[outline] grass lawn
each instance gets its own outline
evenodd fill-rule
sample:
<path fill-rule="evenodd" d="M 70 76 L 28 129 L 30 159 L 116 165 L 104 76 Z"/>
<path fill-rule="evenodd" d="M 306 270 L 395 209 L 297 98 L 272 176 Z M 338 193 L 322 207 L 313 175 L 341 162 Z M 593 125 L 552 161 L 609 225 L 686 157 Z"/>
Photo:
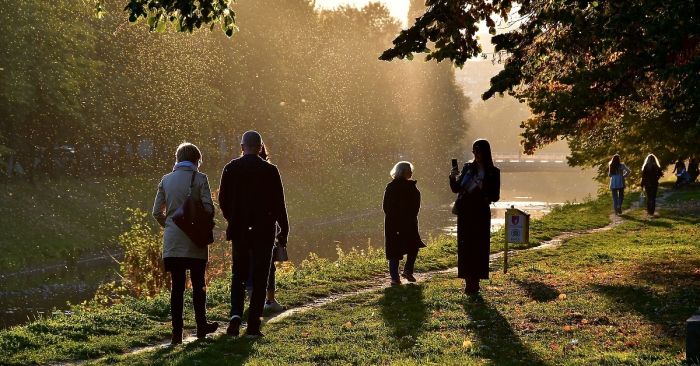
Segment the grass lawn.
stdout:
<path fill-rule="evenodd" d="M 558 249 L 523 252 L 513 255 L 510 272 L 505 276 L 495 265 L 491 280 L 484 283 L 481 297 L 467 297 L 461 294 L 461 281 L 449 276 L 441 276 L 419 285 L 408 285 L 353 297 L 267 325 L 264 330 L 266 337 L 258 340 L 218 338 L 136 355 L 110 357 L 105 364 L 174 364 L 183 365 L 228 364 L 270 365 L 289 364 L 367 364 L 406 365 L 418 364 L 461 365 L 503 364 L 510 365 L 680 365 L 684 363 L 684 321 L 700 306 L 700 242 L 700 210 L 692 202 L 683 207 L 662 208 L 659 216 L 649 220 L 640 208 L 625 216 L 625 222 L 611 230 L 573 238 Z"/>
<path fill-rule="evenodd" d="M 168 337 L 170 331 L 168 293 L 164 292 L 150 299 L 125 298 L 118 305 L 107 307 L 92 303 L 73 307 L 72 312 L 61 314 L 26 325 L 0 331 L 0 363 L 21 364 L 93 358 L 103 355 L 115 355 L 135 346 L 150 344 Z M 278 270 L 278 299 L 286 305 L 293 307 L 327 295 L 351 291 L 376 283 L 378 277 L 387 273 L 383 250 L 365 249 L 338 253 L 338 260 L 332 261 L 311 256 L 297 267 L 284 266 Z M 579 216 L 577 230 L 606 225 L 609 212 L 608 200 L 605 196 L 597 200 L 573 206 L 567 206 L 537 221 L 541 228 L 548 228 L 547 234 L 532 233 L 548 238 L 570 227 L 561 223 L 562 215 Z M 453 267 L 456 263 L 456 250 L 454 239 L 450 237 L 439 237 L 430 242 L 428 248 L 422 250 L 416 267 L 419 272 Z M 229 297 L 228 280 L 218 280 L 211 284 L 208 293 L 209 314 L 214 319 L 225 322 L 229 309 Z M 193 327 L 190 299 L 186 294 L 186 327 Z"/>
<path fill-rule="evenodd" d="M 116 355 L 132 347 L 150 344 L 168 337 L 170 331 L 168 293 L 164 292 L 150 299 L 125 298 L 120 304 L 110 307 L 105 307 L 92 303 L 73 307 L 72 312 L 61 314 L 26 325 L 0 331 L 0 363 L 20 364 L 95 358 L 102 355 Z M 278 270 L 278 299 L 286 305 L 293 307 L 330 294 L 346 292 L 365 287 L 376 282 L 377 276 L 385 275 L 386 269 L 383 250 L 366 249 L 339 253 L 337 261 L 330 261 L 312 255 L 297 267 L 284 266 Z M 547 234 L 539 234 L 536 225 L 532 236 L 551 237 L 568 228 L 563 221 L 568 211 L 585 212 L 592 218 L 578 221 L 577 230 L 606 225 L 609 212 L 607 196 L 597 200 L 557 210 L 538 221 L 539 228 L 548 228 Z M 422 249 L 416 271 L 422 272 L 456 266 L 456 248 L 453 237 L 441 237 L 433 240 L 426 249 Z M 215 320 L 226 321 L 229 309 L 229 288 L 227 279 L 211 283 L 208 293 L 209 315 Z M 186 327 L 193 327 L 190 297 L 185 295 Z M 460 284 L 449 284 L 456 287 Z"/>

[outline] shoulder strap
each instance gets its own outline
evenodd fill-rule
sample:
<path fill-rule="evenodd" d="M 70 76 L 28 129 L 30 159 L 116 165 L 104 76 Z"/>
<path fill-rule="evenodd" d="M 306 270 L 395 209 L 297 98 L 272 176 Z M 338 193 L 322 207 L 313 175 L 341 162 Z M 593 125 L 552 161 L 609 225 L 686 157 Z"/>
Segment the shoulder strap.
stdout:
<path fill-rule="evenodd" d="M 197 172 L 195 169 L 192 174 L 191 180 L 189 188 L 189 195 L 191 196 L 195 178 Z"/>
<path fill-rule="evenodd" d="M 197 171 L 195 170 L 192 175 L 190 185 L 190 190 L 193 186 L 194 182 Z"/>

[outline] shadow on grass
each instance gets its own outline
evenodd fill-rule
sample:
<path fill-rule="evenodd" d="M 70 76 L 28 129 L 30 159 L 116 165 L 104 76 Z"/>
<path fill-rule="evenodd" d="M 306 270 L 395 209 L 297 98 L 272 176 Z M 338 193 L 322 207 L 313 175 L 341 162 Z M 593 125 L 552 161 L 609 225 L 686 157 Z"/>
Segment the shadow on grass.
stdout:
<path fill-rule="evenodd" d="M 650 322 L 656 324 L 668 335 L 679 339 L 683 337 L 685 326 L 684 322 L 697 308 L 700 303 L 700 277 L 694 273 L 700 266 L 700 260 L 680 261 L 649 262 L 640 265 L 641 270 L 634 274 L 630 284 L 613 284 L 595 285 L 596 290 L 617 303 L 623 312 L 633 312 L 643 316 Z"/>
<path fill-rule="evenodd" d="M 538 281 L 532 281 L 527 279 L 525 280 L 516 280 L 515 282 L 527 293 L 528 297 L 535 301 L 540 302 L 548 302 L 557 299 L 560 293 L 557 289 L 552 286 L 542 282 Z"/>
<path fill-rule="evenodd" d="M 172 347 L 165 347 L 131 361 L 132 364 L 141 365 L 211 365 L 215 364 L 238 365 L 242 365 L 246 363 L 252 352 L 255 343 L 263 339 L 248 339 L 244 337 L 237 337 L 235 338 L 224 335 L 216 338 L 208 338 L 205 340 L 197 340 L 182 346 Z"/>
<path fill-rule="evenodd" d="M 654 227 L 664 228 L 669 229 L 673 227 L 673 223 L 668 221 L 664 221 L 658 220 L 658 216 L 652 219 L 645 217 L 640 218 L 629 214 L 624 214 L 620 216 L 624 219 L 624 220 L 641 224 L 645 226 Z"/>
<path fill-rule="evenodd" d="M 476 296 L 468 298 L 463 304 L 465 312 L 475 325 L 473 330 L 481 347 L 480 354 L 491 360 L 493 364 L 500 365 L 545 365 L 545 362 L 541 359 L 525 345 L 521 341 L 519 337 L 513 330 L 508 321 L 501 313 L 482 298 L 480 294 Z"/>
<path fill-rule="evenodd" d="M 379 303 L 381 307 L 381 313 L 385 323 L 392 329 L 392 336 L 399 349 L 403 350 L 407 350 L 413 347 L 418 336 L 423 330 L 428 317 L 427 309 L 424 302 L 423 287 L 411 284 L 401 286 L 386 288 L 383 296 Z"/>

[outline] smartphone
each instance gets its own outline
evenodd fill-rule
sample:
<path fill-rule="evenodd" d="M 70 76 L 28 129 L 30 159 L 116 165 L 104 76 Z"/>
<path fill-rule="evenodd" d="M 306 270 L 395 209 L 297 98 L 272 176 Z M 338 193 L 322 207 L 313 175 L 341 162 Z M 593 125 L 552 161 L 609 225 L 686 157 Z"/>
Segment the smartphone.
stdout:
<path fill-rule="evenodd" d="M 458 169 L 458 163 L 457 159 L 453 159 L 455 158 L 451 159 L 451 164 L 453 169 Z"/>

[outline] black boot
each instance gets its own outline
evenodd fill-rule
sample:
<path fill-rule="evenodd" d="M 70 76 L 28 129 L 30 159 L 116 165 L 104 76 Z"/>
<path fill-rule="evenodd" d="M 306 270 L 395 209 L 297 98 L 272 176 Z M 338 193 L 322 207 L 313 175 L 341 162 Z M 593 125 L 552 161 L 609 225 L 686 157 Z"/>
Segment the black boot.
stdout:
<path fill-rule="evenodd" d="M 197 330 L 196 335 L 198 339 L 201 339 L 206 338 L 206 335 L 215 332 L 218 328 L 219 324 L 216 322 L 209 323 L 205 322 L 197 325 Z"/>
<path fill-rule="evenodd" d="M 237 337 L 240 333 L 241 317 L 233 317 L 230 321 L 229 323 L 226 331 L 227 335 Z"/>
<path fill-rule="evenodd" d="M 180 329 L 173 329 L 172 333 L 171 344 L 171 345 L 175 345 L 182 344 L 183 342 L 183 332 L 182 328 L 178 328 Z"/>

